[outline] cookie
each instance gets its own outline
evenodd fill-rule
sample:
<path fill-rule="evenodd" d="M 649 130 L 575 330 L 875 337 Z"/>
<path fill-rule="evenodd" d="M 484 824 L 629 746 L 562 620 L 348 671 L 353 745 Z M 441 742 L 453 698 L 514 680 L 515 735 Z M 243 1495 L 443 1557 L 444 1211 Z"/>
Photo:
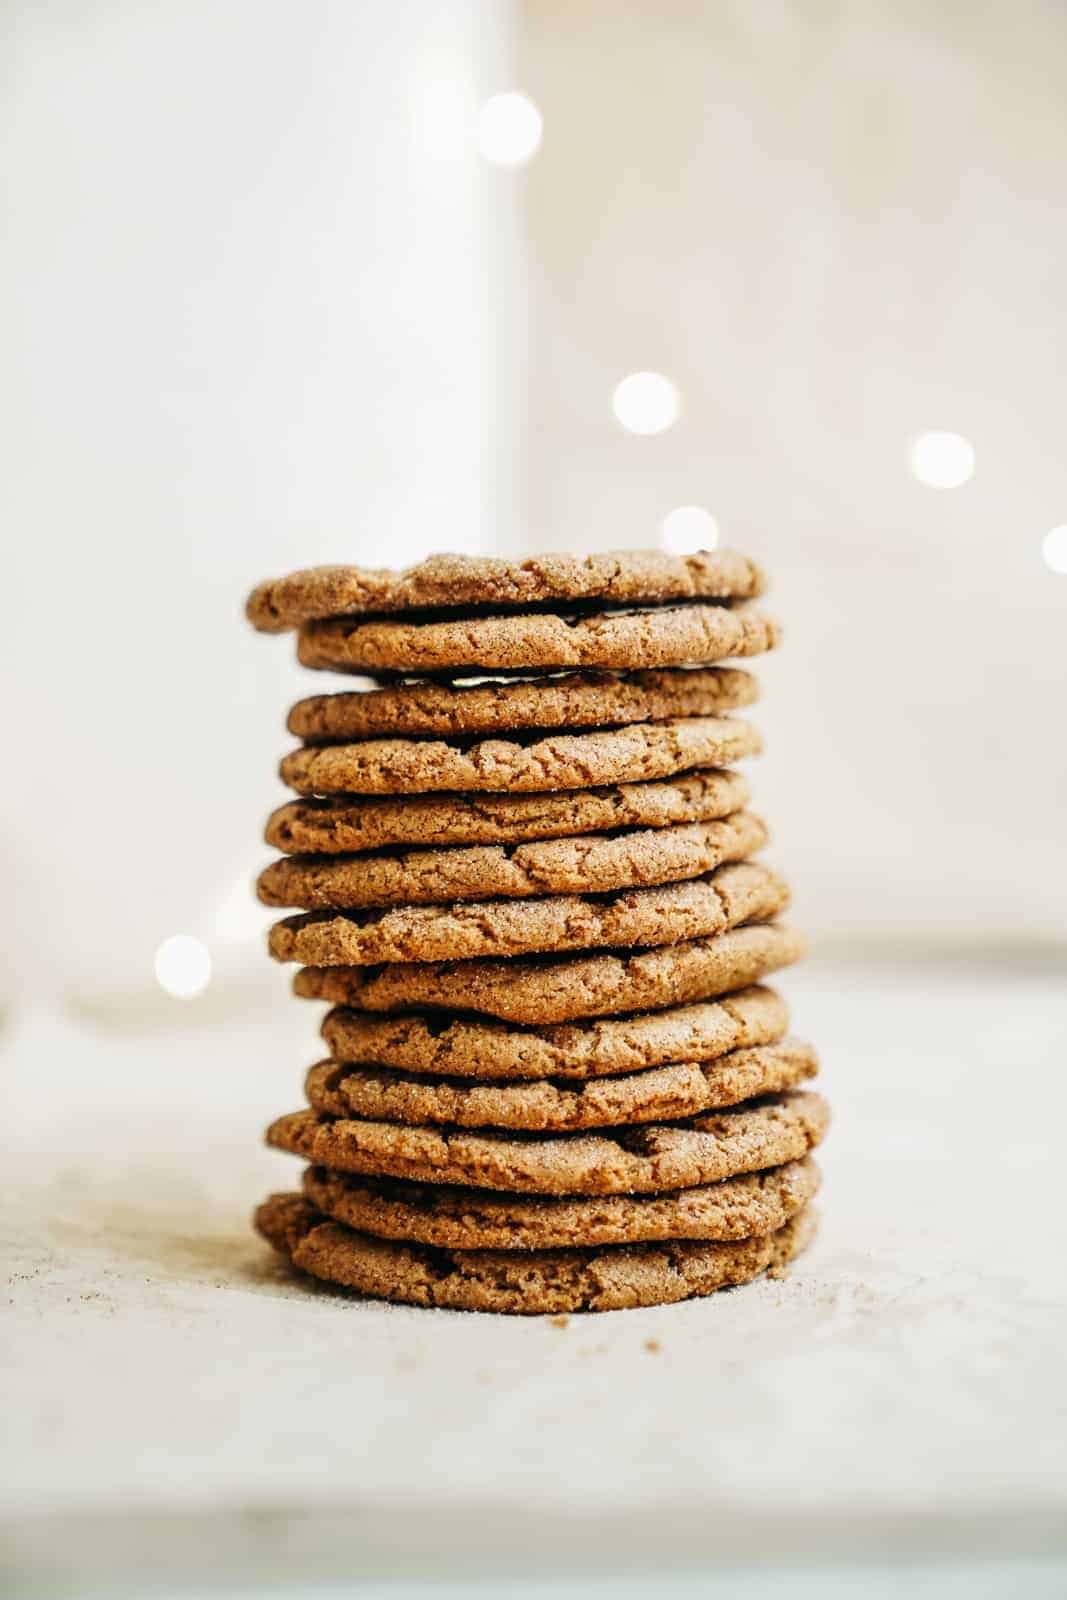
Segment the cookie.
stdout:
<path fill-rule="evenodd" d="M 495 846 L 426 850 L 380 856 L 291 856 L 272 863 L 261 873 L 257 883 L 258 898 L 267 906 L 342 909 L 422 904 L 493 898 L 522 898 L 573 893 L 602 893 L 699 877 L 727 862 L 744 859 L 762 848 L 768 837 L 765 824 L 751 813 L 741 812 L 720 821 L 606 835 L 589 835 L 509 847 Z"/>
<path fill-rule="evenodd" d="M 561 677 L 460 685 L 422 680 L 369 691 L 316 696 L 297 702 L 286 723 L 291 734 L 307 742 L 391 737 L 472 735 L 514 730 L 600 727 L 686 716 L 711 716 L 753 704 L 758 697 L 758 680 L 741 669 L 713 668 L 702 670 L 653 671 L 624 674 L 589 672 Z"/>
<path fill-rule="evenodd" d="M 760 1096 L 796 1088 L 817 1072 L 818 1060 L 812 1047 L 793 1038 L 734 1052 L 708 1063 L 681 1062 L 591 1081 L 576 1087 L 548 1080 L 467 1084 L 461 1080 L 402 1074 L 393 1069 L 325 1061 L 311 1067 L 304 1088 L 311 1108 L 327 1115 L 420 1125 L 438 1123 L 467 1128 L 498 1128 L 559 1132 L 684 1118 Z"/>
<path fill-rule="evenodd" d="M 275 1121 L 267 1131 L 267 1143 L 334 1170 L 428 1182 L 543 1194 L 595 1194 L 653 1192 L 698 1186 L 801 1159 L 820 1143 L 828 1124 L 828 1109 L 820 1094 L 793 1091 L 694 1117 L 683 1123 L 648 1123 L 591 1133 L 560 1134 L 547 1137 L 485 1131 L 471 1132 L 352 1118 L 331 1118 L 310 1110 L 291 1113 Z"/>
<path fill-rule="evenodd" d="M 812 1243 L 818 1217 L 807 1207 L 775 1232 L 744 1240 L 723 1242 L 672 1241 L 657 1244 L 527 1252 L 446 1250 L 383 1240 L 330 1221 L 299 1195 L 277 1193 L 258 1207 L 254 1223 L 263 1237 L 299 1271 L 366 1296 L 425 1307 L 529 1315 L 618 1310 L 677 1302 L 750 1281 L 764 1272 L 780 1270 Z"/>
<path fill-rule="evenodd" d="M 571 667 L 628 670 L 714 663 L 732 657 L 749 657 L 774 648 L 780 640 L 780 626 L 756 607 L 708 603 L 628 612 L 603 612 L 591 616 L 542 612 L 497 616 L 470 616 L 442 621 L 364 621 L 335 618 L 303 624 L 298 637 L 299 662 L 310 668 L 372 675 L 383 671 L 403 674 L 551 670 Z"/>
<path fill-rule="evenodd" d="M 747 779 L 738 771 L 707 769 L 669 780 L 545 794 L 452 795 L 381 798 L 353 796 L 290 801 L 271 815 L 265 833 L 266 843 L 288 853 L 352 853 L 399 846 L 457 846 L 522 843 L 632 827 L 664 827 L 718 819 L 744 808 L 751 796 Z"/>
<path fill-rule="evenodd" d="M 727 717 L 678 719 L 575 734 L 557 733 L 532 739 L 489 739 L 471 743 L 428 740 L 375 740 L 332 746 L 304 746 L 283 758 L 279 771 L 284 782 L 299 793 L 324 795 L 357 793 L 414 794 L 453 790 L 531 792 L 595 787 L 669 777 L 693 768 L 723 766 L 759 753 L 763 744 L 756 730 L 742 719 Z"/>
<path fill-rule="evenodd" d="M 426 1007 L 485 1013 L 515 1023 L 535 1025 L 663 1008 L 724 996 L 800 959 L 807 949 L 804 937 L 795 929 L 772 923 L 732 929 L 718 936 L 637 952 L 598 952 L 578 957 L 547 957 L 526 961 L 478 961 L 389 965 L 378 968 L 308 966 L 295 974 L 293 988 L 298 996 L 373 1011 L 403 1011 Z"/>
<path fill-rule="evenodd" d="M 548 1078 L 583 1081 L 642 1071 L 671 1063 L 713 1061 L 736 1050 L 777 1042 L 787 1032 L 788 1010 L 780 995 L 768 988 L 750 986 L 719 1000 L 642 1014 L 609 1018 L 585 1023 L 521 1028 L 493 1019 L 416 1015 L 378 1016 L 338 1006 L 327 1014 L 321 1030 L 333 1060 L 462 1079 L 524 1080 Z"/>
<path fill-rule="evenodd" d="M 327 911 L 301 913 L 273 925 L 267 944 L 274 959 L 322 966 L 451 961 L 603 947 L 655 946 L 711 936 L 743 922 L 769 920 L 788 904 L 789 892 L 782 878 L 765 865 L 745 862 L 727 864 L 698 879 L 602 896 L 563 895 L 517 901 L 489 900 L 338 913 Z"/>
<path fill-rule="evenodd" d="M 277 633 L 314 619 L 354 614 L 480 606 L 514 607 L 556 601 L 593 601 L 605 604 L 631 604 L 637 601 L 673 601 L 695 598 L 753 598 L 766 586 L 762 570 L 747 557 L 725 550 L 678 557 L 648 549 L 591 555 L 546 554 L 513 561 L 457 555 L 436 555 L 403 572 L 338 565 L 307 569 L 259 585 L 250 596 L 245 611 L 254 628 Z"/>
<path fill-rule="evenodd" d="M 813 1159 L 808 1158 L 765 1171 L 733 1177 L 716 1184 L 649 1196 L 608 1196 L 589 1199 L 514 1195 L 449 1186 L 409 1184 L 399 1180 L 362 1178 L 315 1167 L 305 1169 L 301 1186 L 308 1201 L 330 1219 L 377 1237 L 453 1249 L 537 1250 L 689 1239 L 726 1241 L 760 1236 L 778 1230 L 817 1194 L 821 1177 Z"/>

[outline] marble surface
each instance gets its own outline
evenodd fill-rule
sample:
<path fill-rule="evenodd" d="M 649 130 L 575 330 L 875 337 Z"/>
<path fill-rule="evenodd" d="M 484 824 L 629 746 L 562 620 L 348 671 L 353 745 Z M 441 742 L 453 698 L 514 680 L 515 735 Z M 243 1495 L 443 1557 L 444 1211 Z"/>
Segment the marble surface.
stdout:
<path fill-rule="evenodd" d="M 789 1277 L 676 1307 L 571 1319 L 568 1326 L 365 1304 L 292 1280 L 248 1229 L 248 1211 L 266 1189 L 291 1185 L 296 1166 L 258 1144 L 266 1120 L 298 1103 L 301 1071 L 316 1055 L 315 1010 L 270 991 L 107 1020 L 13 1017 L 0 1039 L 9 1303 L 2 1321 L 4 1571 L 25 1589 L 191 1583 L 255 1584 L 271 1580 L 659 1571 L 772 1562 L 1064 1556 L 1067 1523 L 1066 1238 L 1060 1142 L 1067 1103 L 1067 985 L 1061 960 L 977 956 L 952 960 L 814 959 L 787 979 L 796 1030 L 820 1044 L 837 1121 L 825 1152 L 822 1237 Z"/>

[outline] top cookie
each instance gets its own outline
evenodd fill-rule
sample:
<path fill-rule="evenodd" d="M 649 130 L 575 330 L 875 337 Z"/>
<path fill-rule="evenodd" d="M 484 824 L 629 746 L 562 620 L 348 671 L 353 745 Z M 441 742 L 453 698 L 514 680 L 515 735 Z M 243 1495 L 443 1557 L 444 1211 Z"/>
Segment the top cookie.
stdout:
<path fill-rule="evenodd" d="M 650 550 L 592 555 L 547 554 L 514 561 L 457 555 L 436 555 L 405 571 L 339 565 L 311 568 L 260 584 L 249 597 L 245 612 L 255 628 L 267 632 L 285 631 L 314 619 L 345 615 L 473 606 L 520 606 L 538 602 L 586 600 L 615 604 L 695 598 L 753 598 L 762 592 L 766 583 L 761 569 L 746 557 L 730 551 L 702 552 L 684 557 Z"/>
<path fill-rule="evenodd" d="M 571 667 L 622 670 L 660 668 L 713 663 L 732 657 L 749 657 L 774 648 L 782 637 L 778 623 L 754 606 L 705 602 L 683 606 L 665 605 L 636 611 L 608 611 L 582 615 L 543 611 L 489 615 L 460 614 L 447 620 L 391 619 L 368 621 L 341 617 L 309 622 L 299 629 L 298 657 L 302 664 L 311 668 L 366 675 L 452 674 L 465 675 L 553 670 Z"/>

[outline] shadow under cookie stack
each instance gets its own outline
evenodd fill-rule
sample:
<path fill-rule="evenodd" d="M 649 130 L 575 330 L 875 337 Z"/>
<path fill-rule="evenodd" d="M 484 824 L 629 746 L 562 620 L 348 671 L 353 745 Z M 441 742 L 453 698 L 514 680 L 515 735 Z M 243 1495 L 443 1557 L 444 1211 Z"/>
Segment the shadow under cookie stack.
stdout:
<path fill-rule="evenodd" d="M 790 897 L 780 874 L 755 858 L 768 837 L 735 763 L 760 751 L 759 735 L 738 713 L 758 696 L 751 673 L 718 663 L 773 648 L 779 629 L 756 604 L 764 579 L 752 561 L 727 551 L 678 558 L 654 552 L 502 561 L 440 556 L 404 573 L 319 567 L 259 586 L 248 601 L 249 620 L 264 632 L 296 628 L 304 666 L 375 680 L 376 687 L 300 700 L 287 723 L 302 745 L 282 760 L 281 777 L 299 796 L 271 816 L 266 839 L 283 854 L 258 879 L 262 901 L 296 911 L 271 928 L 270 954 L 297 965 L 295 994 L 331 1005 L 321 1027 L 330 1055 L 306 1074 L 307 1106 L 274 1122 L 267 1142 L 305 1160 L 302 1192 L 270 1196 L 255 1213 L 258 1231 L 300 1271 L 368 1295 L 417 1305 L 528 1314 L 620 1309 L 684 1300 L 782 1269 L 812 1238 L 818 1173 L 811 1154 L 828 1126 L 826 1102 L 805 1086 L 818 1067 L 812 1047 L 788 1035 L 785 1002 L 760 980 L 803 954 L 801 935 L 778 920 Z"/>

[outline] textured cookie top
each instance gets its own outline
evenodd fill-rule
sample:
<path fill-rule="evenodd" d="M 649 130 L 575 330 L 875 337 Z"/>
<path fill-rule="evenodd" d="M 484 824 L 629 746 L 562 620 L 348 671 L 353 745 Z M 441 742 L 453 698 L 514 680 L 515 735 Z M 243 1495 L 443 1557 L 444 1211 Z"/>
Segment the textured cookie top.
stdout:
<path fill-rule="evenodd" d="M 686 666 L 760 654 L 778 645 L 781 634 L 779 623 L 753 606 L 707 603 L 689 606 L 669 606 L 634 612 L 605 612 L 587 616 L 537 612 L 426 622 L 393 620 L 369 622 L 336 618 L 304 624 L 299 633 L 298 657 L 309 668 L 365 674 L 476 673 L 587 668 L 623 670 Z"/>
<path fill-rule="evenodd" d="M 440 791 L 535 792 L 592 787 L 670 777 L 694 768 L 726 766 L 760 752 L 763 744 L 755 728 L 738 717 L 683 718 L 573 734 L 555 733 L 531 739 L 484 739 L 472 744 L 434 740 L 373 740 L 329 746 L 305 746 L 283 758 L 279 771 L 285 784 L 305 795 L 365 794 L 421 794 Z"/>
<path fill-rule="evenodd" d="M 734 1242 L 673 1241 L 661 1244 L 528 1252 L 442 1250 L 378 1239 L 331 1221 L 299 1195 L 273 1195 L 257 1209 L 255 1224 L 262 1236 L 300 1271 L 369 1296 L 427 1307 L 526 1315 L 608 1311 L 676 1302 L 749 1281 L 765 1271 L 779 1271 L 812 1241 L 818 1221 L 811 1207 L 803 1209 L 774 1233 Z"/>
<path fill-rule="evenodd" d="M 245 610 L 254 627 L 267 633 L 287 630 L 313 619 L 364 613 L 392 613 L 424 609 L 481 606 L 518 606 L 553 601 L 592 601 L 611 604 L 703 598 L 753 598 L 762 592 L 766 583 L 761 569 L 746 556 L 724 550 L 679 557 L 648 549 L 589 555 L 548 554 L 513 560 L 441 554 L 403 571 L 344 565 L 319 566 L 260 584 L 250 596 Z"/>
<path fill-rule="evenodd" d="M 706 1062 L 747 1047 L 775 1042 L 787 1032 L 788 1008 L 780 995 L 770 988 L 754 986 L 720 1000 L 576 1024 L 519 1027 L 495 1019 L 414 1015 L 382 1016 L 339 1007 L 326 1014 L 321 1031 L 334 1060 L 465 1079 L 586 1081 L 678 1062 Z"/>
<path fill-rule="evenodd" d="M 544 957 L 536 960 L 474 961 L 388 965 L 378 968 L 309 966 L 296 973 L 293 990 L 299 996 L 372 1011 L 404 1011 L 425 1007 L 484 1013 L 516 1023 L 536 1025 L 670 1007 L 729 994 L 802 957 L 807 943 L 797 930 L 772 923 L 733 929 L 715 937 L 688 941 L 639 952 L 599 952 L 578 957 Z"/>
<path fill-rule="evenodd" d="M 586 1194 L 657 1192 L 702 1185 L 802 1158 L 821 1142 L 829 1123 L 828 1107 L 820 1094 L 796 1090 L 695 1117 L 683 1123 L 649 1123 L 598 1132 L 538 1136 L 409 1125 L 351 1118 L 330 1118 L 310 1110 L 283 1115 L 267 1131 L 268 1143 L 335 1171 L 543 1194 Z"/>
<path fill-rule="evenodd" d="M 379 1237 L 455 1249 L 552 1249 L 687 1239 L 732 1240 L 754 1237 L 778 1230 L 818 1193 L 820 1175 L 812 1157 L 775 1168 L 661 1195 L 581 1198 L 516 1195 L 441 1185 L 412 1184 L 401 1180 L 365 1178 L 310 1166 L 301 1180 L 306 1199 L 325 1215 L 345 1225 Z"/>
<path fill-rule="evenodd" d="M 768 920 L 785 907 L 789 897 L 785 881 L 771 869 L 753 862 L 726 864 L 703 878 L 599 897 L 564 895 L 517 901 L 475 901 L 344 913 L 310 912 L 284 919 L 271 928 L 267 945 L 275 959 L 322 966 L 447 961 L 593 948 L 659 945 L 709 936 L 742 922 Z"/>
<path fill-rule="evenodd" d="M 451 794 L 391 797 L 349 796 L 291 801 L 275 811 L 267 823 L 266 842 L 288 853 L 351 853 L 400 846 L 458 846 L 518 843 L 635 827 L 658 828 L 717 819 L 744 808 L 751 796 L 747 779 L 738 771 L 706 769 L 672 779 L 566 791 L 526 794 Z"/>
<path fill-rule="evenodd" d="M 794 1038 L 737 1051 L 707 1063 L 682 1062 L 578 1084 L 543 1079 L 513 1083 L 475 1083 L 401 1073 L 393 1069 L 324 1061 L 310 1068 L 304 1088 L 311 1108 L 329 1115 L 420 1125 L 438 1123 L 467 1128 L 509 1128 L 527 1131 L 568 1131 L 683 1118 L 764 1095 L 798 1087 L 817 1072 L 818 1060 L 812 1047 Z"/>
<path fill-rule="evenodd" d="M 683 716 L 711 716 L 752 704 L 758 697 L 758 682 L 749 672 L 732 668 L 666 670 L 630 673 L 591 672 L 536 679 L 464 684 L 418 681 L 372 690 L 315 696 L 299 701 L 291 710 L 286 724 L 292 734 L 308 743 L 379 737 L 481 734 L 502 731 L 608 726 Z"/>
<path fill-rule="evenodd" d="M 579 893 L 599 893 L 679 881 L 704 875 L 726 861 L 738 861 L 759 851 L 768 839 L 764 822 L 744 811 L 719 821 L 605 835 L 594 834 L 513 846 L 489 846 L 350 856 L 291 856 L 272 863 L 258 876 L 257 893 L 266 906 L 341 909 Z"/>

